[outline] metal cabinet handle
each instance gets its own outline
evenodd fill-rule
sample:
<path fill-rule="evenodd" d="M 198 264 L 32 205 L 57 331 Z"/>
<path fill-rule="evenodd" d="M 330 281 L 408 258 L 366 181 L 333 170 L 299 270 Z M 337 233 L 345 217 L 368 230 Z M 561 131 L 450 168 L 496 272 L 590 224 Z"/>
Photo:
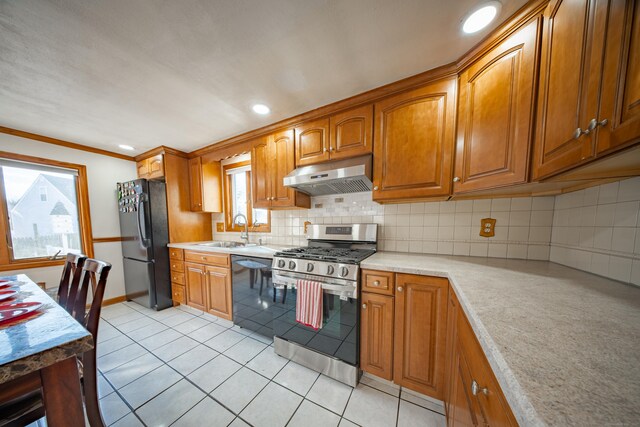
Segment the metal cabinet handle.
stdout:
<path fill-rule="evenodd" d="M 577 128 L 574 132 L 573 137 L 575 138 L 573 139 L 578 139 L 583 135 L 587 135 L 591 132 L 590 131 L 589 129 L 584 130 L 580 128 Z"/>
<path fill-rule="evenodd" d="M 323 152 L 326 153 L 327 151 L 327 149 L 325 148 L 323 148 Z"/>
<path fill-rule="evenodd" d="M 459 182 L 460 180 L 460 178 L 458 177 L 454 177 L 453 180 L 453 182 Z"/>
<path fill-rule="evenodd" d="M 489 394 L 488 388 L 484 387 L 481 388 L 475 380 L 472 380 L 471 387 L 471 389 L 472 395 L 477 396 L 479 392 L 485 395 Z"/>
<path fill-rule="evenodd" d="M 397 289 L 398 292 L 402 292 L 403 291 L 403 287 L 402 286 L 398 286 Z"/>
<path fill-rule="evenodd" d="M 363 303 L 362 306 L 363 309 L 366 309 L 367 307 L 367 305 Z"/>
<path fill-rule="evenodd" d="M 206 260 L 206 257 L 204 256 L 201 257 L 202 260 Z"/>
<path fill-rule="evenodd" d="M 330 152 L 333 152 L 334 150 L 333 146 L 332 148 L 331 146 L 329 149 Z"/>
<path fill-rule="evenodd" d="M 373 190 L 377 190 L 376 191 L 380 188 L 378 186 L 374 186 L 373 189 Z"/>
<path fill-rule="evenodd" d="M 589 122 L 587 129 L 587 131 L 591 132 L 599 126 L 603 126 L 604 127 L 608 123 L 608 119 L 603 119 L 602 121 L 598 121 L 595 117 Z"/>
<path fill-rule="evenodd" d="M 380 281 L 376 280 L 373 282 L 373 286 L 377 287 L 380 286 Z"/>

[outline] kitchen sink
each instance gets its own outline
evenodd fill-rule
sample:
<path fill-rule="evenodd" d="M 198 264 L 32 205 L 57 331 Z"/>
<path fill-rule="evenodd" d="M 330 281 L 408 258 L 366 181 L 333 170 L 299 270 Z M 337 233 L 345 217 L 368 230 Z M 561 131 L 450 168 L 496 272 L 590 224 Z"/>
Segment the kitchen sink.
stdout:
<path fill-rule="evenodd" d="M 229 248 L 242 247 L 253 246 L 257 246 L 254 244 L 246 244 L 242 242 L 230 241 L 215 241 L 213 242 L 199 243 L 196 245 L 201 246 L 212 247 Z"/>

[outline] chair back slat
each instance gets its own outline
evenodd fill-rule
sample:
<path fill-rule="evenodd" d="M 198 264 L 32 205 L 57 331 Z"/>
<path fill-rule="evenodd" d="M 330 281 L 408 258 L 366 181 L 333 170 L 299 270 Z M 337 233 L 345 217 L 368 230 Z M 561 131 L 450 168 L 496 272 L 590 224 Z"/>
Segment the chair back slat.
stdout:
<path fill-rule="evenodd" d="M 77 288 L 80 278 L 79 273 L 87 257 L 82 254 L 68 253 L 65 262 L 57 294 L 58 303 L 70 313 L 72 312 L 73 303 L 69 303 L 70 301 L 74 301 L 77 293 Z"/>

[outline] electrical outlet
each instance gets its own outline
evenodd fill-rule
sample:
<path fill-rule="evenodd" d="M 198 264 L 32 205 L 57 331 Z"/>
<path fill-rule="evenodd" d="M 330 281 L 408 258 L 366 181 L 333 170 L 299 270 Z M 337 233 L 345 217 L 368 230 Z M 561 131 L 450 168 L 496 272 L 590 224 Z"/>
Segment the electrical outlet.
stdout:
<path fill-rule="evenodd" d="M 485 237 L 491 237 L 495 236 L 495 231 L 496 219 L 490 218 L 482 218 L 481 221 L 480 236 Z"/>
<path fill-rule="evenodd" d="M 216 231 L 219 232 L 224 232 L 224 222 L 217 222 L 216 225 Z"/>

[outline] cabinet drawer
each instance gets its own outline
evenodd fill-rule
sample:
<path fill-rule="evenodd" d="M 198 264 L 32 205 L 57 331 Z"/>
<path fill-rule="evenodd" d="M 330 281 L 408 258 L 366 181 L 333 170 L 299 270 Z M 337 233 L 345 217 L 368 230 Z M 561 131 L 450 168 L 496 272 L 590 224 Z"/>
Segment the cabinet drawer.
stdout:
<path fill-rule="evenodd" d="M 201 252 L 189 251 L 185 251 L 184 257 L 186 261 L 196 262 L 202 264 L 206 264 L 224 266 L 229 266 L 229 256 L 226 254 L 218 254 Z"/>
<path fill-rule="evenodd" d="M 173 248 L 169 248 L 169 253 L 171 261 L 172 260 L 183 260 L 184 258 L 184 253 L 183 249 Z"/>
<path fill-rule="evenodd" d="M 185 284 L 185 274 L 180 272 L 172 271 L 171 272 L 171 282 L 176 283 L 183 285 Z"/>
<path fill-rule="evenodd" d="M 173 283 L 172 284 L 172 300 L 175 302 L 182 304 L 186 304 L 185 291 L 185 287 L 179 284 Z"/>
<path fill-rule="evenodd" d="M 372 292 L 381 294 L 392 295 L 394 294 L 394 273 L 392 272 L 379 271 L 367 270 L 363 270 L 363 291 Z"/>
<path fill-rule="evenodd" d="M 182 261 L 170 260 L 170 268 L 172 272 L 184 272 L 184 262 Z"/>

